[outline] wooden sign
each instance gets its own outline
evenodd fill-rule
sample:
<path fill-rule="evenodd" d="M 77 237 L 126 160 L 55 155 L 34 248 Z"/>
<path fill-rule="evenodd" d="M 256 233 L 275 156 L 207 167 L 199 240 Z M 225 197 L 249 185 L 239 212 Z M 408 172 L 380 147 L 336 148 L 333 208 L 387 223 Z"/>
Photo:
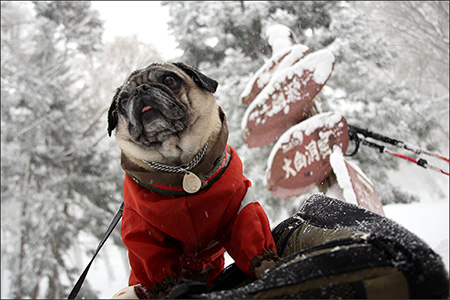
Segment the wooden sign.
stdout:
<path fill-rule="evenodd" d="M 341 149 L 334 149 L 330 157 L 330 163 L 337 180 L 338 187 L 342 190 L 344 201 L 358 205 L 383 216 L 384 214 L 381 201 L 375 187 L 365 174 L 356 166 L 347 161 L 344 157 Z"/>
<path fill-rule="evenodd" d="M 245 114 L 241 125 L 243 130 L 243 134 L 249 147 L 261 147 L 277 140 L 287 129 L 303 120 L 313 105 L 313 101 L 329 78 L 334 67 L 335 57 L 329 50 L 320 50 L 306 56 L 297 63 L 289 68 L 277 71 L 269 82 L 249 106 Z"/>
<path fill-rule="evenodd" d="M 250 79 L 246 87 L 242 93 L 240 97 L 243 104 L 248 105 L 252 102 L 262 89 L 268 84 L 270 80 L 277 70 L 285 69 L 290 67 L 299 61 L 305 54 L 309 49 L 307 46 L 297 44 L 290 47 L 282 50 L 274 54 L 255 74 L 252 79 Z"/>
<path fill-rule="evenodd" d="M 289 198 L 301 195 L 308 192 L 321 183 L 332 171 L 329 159 L 333 147 L 337 146 L 345 152 L 348 146 L 349 140 L 348 129 L 346 121 L 340 114 L 329 112 L 316 115 L 292 127 L 282 135 L 273 148 L 268 160 L 268 165 L 266 173 L 266 181 L 267 187 L 272 194 L 279 198 Z"/>

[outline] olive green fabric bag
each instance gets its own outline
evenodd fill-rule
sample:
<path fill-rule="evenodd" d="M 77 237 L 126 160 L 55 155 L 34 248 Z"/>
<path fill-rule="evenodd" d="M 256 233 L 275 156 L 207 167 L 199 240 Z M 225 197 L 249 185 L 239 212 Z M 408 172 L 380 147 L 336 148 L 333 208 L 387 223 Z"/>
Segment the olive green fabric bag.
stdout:
<path fill-rule="evenodd" d="M 260 278 L 256 280 L 244 274 L 233 264 L 226 269 L 209 289 L 194 282 L 184 282 L 171 293 L 167 298 L 196 298 L 213 299 L 226 298 L 255 299 L 296 298 L 313 299 L 340 298 L 357 299 L 370 298 L 375 299 L 412 298 L 449 298 L 449 277 L 440 257 L 415 235 L 391 220 L 357 206 L 335 199 L 316 194 L 307 199 L 297 214 L 278 225 L 272 232 L 277 245 L 277 251 L 282 260 Z"/>

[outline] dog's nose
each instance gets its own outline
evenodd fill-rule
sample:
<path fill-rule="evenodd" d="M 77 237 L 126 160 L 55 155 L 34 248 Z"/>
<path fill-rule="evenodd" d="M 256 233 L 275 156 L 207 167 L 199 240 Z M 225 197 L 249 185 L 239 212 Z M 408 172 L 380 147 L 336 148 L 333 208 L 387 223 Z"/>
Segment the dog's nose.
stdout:
<path fill-rule="evenodd" d="M 134 96 L 143 96 L 148 94 L 148 90 L 150 89 L 150 86 L 146 84 L 141 84 L 143 85 L 138 86 L 135 91 L 134 94 Z"/>

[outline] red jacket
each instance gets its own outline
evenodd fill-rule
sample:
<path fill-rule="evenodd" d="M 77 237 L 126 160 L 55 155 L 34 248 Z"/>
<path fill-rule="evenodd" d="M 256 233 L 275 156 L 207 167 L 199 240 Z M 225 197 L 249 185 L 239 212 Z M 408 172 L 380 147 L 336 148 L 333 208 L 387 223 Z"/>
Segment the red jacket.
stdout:
<path fill-rule="evenodd" d="M 188 196 L 169 196 L 150 191 L 137 183 L 126 173 L 124 184 L 124 207 L 121 233 L 123 241 L 128 248 L 131 271 L 129 285 L 142 284 L 149 289 L 155 284 L 172 275 L 181 276 L 182 268 L 199 271 L 211 267 L 215 268 L 208 278 L 208 283 L 223 270 L 224 264 L 223 254 L 226 249 L 241 270 L 252 275 L 251 260 L 269 249 L 276 249 L 271 233 L 269 222 L 261 206 L 249 197 L 250 193 L 245 197 L 251 182 L 243 176 L 242 163 L 234 149 L 228 146 L 231 151 L 231 159 L 227 168 L 217 181 L 208 188 Z"/>

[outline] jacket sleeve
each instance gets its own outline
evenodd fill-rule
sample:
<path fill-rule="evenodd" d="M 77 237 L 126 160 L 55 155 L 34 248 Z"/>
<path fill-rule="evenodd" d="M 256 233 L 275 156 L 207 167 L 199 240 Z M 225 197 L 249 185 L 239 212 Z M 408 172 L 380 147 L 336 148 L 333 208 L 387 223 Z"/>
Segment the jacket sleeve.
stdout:
<path fill-rule="evenodd" d="M 132 209 L 125 207 L 123 214 L 123 218 L 121 231 L 122 239 L 128 249 L 131 272 L 129 280 L 129 285 L 141 284 L 151 291 L 153 285 L 160 283 L 166 278 L 175 275 L 178 279 L 181 275 L 181 267 L 179 262 L 180 252 L 177 242 L 147 222 L 137 213 Z"/>
<path fill-rule="evenodd" d="M 262 258 L 267 259 L 271 259 L 271 255 L 276 261 L 276 247 L 271 233 L 269 220 L 260 204 L 256 202 L 245 203 L 245 198 L 231 228 L 230 240 L 225 246 L 228 252 L 233 258 L 240 269 L 246 273 L 255 276 L 253 268 L 260 264 Z"/>

